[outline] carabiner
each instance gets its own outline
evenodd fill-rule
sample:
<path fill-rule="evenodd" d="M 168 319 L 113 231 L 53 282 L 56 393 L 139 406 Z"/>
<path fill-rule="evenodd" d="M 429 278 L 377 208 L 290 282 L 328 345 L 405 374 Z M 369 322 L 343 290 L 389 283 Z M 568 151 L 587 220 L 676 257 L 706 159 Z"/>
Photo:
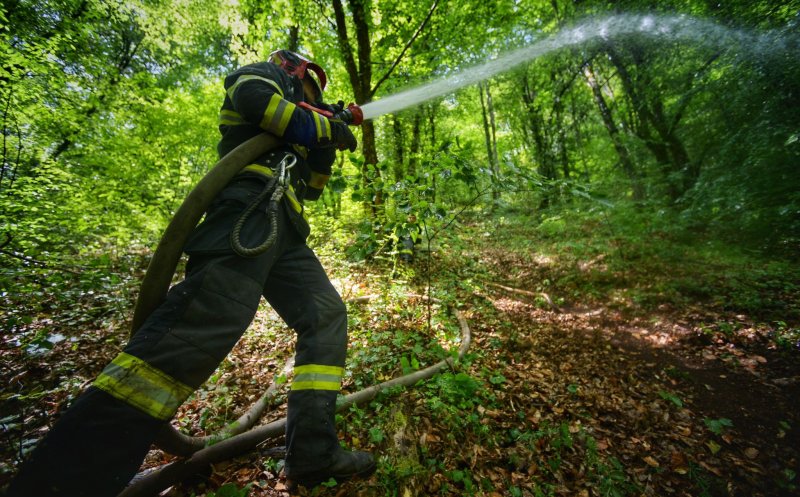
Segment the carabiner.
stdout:
<path fill-rule="evenodd" d="M 293 154 L 287 153 L 281 161 L 278 166 L 280 170 L 278 174 L 278 183 L 283 186 L 287 186 L 289 182 L 288 179 L 287 172 L 296 165 L 297 161 L 297 157 Z"/>

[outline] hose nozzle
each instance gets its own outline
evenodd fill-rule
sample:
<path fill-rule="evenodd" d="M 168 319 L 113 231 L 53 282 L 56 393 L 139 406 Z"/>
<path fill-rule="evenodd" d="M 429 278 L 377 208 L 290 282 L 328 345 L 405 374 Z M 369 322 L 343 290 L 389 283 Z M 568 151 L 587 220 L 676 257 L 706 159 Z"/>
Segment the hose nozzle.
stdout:
<path fill-rule="evenodd" d="M 362 109 L 357 105 L 351 102 L 348 106 L 335 114 L 334 113 L 334 118 L 342 121 L 349 125 L 361 125 L 364 119 Z"/>

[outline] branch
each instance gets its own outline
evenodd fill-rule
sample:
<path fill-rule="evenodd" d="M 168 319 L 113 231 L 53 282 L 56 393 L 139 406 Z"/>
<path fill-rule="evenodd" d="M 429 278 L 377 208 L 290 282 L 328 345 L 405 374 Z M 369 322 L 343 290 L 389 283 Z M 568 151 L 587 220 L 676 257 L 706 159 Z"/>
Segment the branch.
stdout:
<path fill-rule="evenodd" d="M 12 240 L 12 236 L 6 232 L 7 239 L 0 246 L 0 254 L 21 260 L 27 263 L 35 265 L 47 269 L 55 269 L 77 275 L 84 274 L 86 270 L 97 269 L 86 266 L 68 266 L 60 264 L 53 264 L 38 260 L 20 253 L 4 249 Z"/>
<path fill-rule="evenodd" d="M 230 459 L 252 450 L 267 440 L 282 435 L 285 430 L 286 418 L 281 418 L 205 448 L 195 453 L 189 458 L 168 464 L 148 474 L 135 479 L 118 497 L 143 497 L 156 495 L 162 490 L 182 480 L 210 464 Z M 337 412 L 343 411 L 353 405 L 361 405 L 373 399 L 380 393 L 390 388 L 400 386 L 410 387 L 418 382 L 432 377 L 445 369 L 453 367 L 455 362 L 451 356 L 429 367 L 382 383 L 345 396 L 343 400 L 337 404 Z M 462 358 L 470 346 L 471 334 L 468 324 L 458 310 L 453 309 L 460 326 L 462 334 L 462 342 L 458 351 L 458 359 Z"/>
<path fill-rule="evenodd" d="M 321 14 L 328 23 L 332 29 L 336 30 L 336 23 L 327 16 L 329 15 L 325 12 L 327 8 L 326 4 L 320 0 L 314 0 L 314 1 L 320 9 Z"/>
<path fill-rule="evenodd" d="M 563 313 L 562 309 L 558 307 L 547 293 L 543 292 L 533 292 L 526 290 L 507 286 L 495 283 L 489 282 L 486 284 L 509 292 L 516 293 L 536 298 L 539 297 L 543 298 L 553 310 L 554 312 L 559 313 Z"/>
<path fill-rule="evenodd" d="M 432 16 L 438 4 L 439 0 L 434 0 L 434 1 L 427 15 L 411 38 L 407 43 L 399 55 L 388 70 L 374 86 L 370 91 L 370 98 L 374 95 L 382 83 L 386 81 L 396 67 L 402 59 L 407 51 L 422 31 Z"/>
<path fill-rule="evenodd" d="M 711 56 L 698 70 L 693 72 L 688 79 L 686 85 L 683 95 L 678 104 L 678 108 L 668 128 L 668 133 L 672 134 L 680 121 L 688 105 L 692 99 L 700 90 L 697 88 L 692 88 L 693 81 L 699 77 L 705 75 L 708 71 L 713 63 L 722 55 L 722 49 Z"/>
<path fill-rule="evenodd" d="M 286 362 L 280 375 L 276 375 L 266 391 L 249 409 L 235 421 L 226 426 L 217 433 L 205 436 L 194 436 L 186 435 L 170 424 L 166 425 L 164 429 L 158 434 L 155 444 L 166 453 L 188 457 L 194 453 L 218 442 L 240 434 L 252 428 L 263 415 L 271 400 L 277 391 L 279 386 L 278 380 L 279 376 L 287 376 L 291 371 L 294 361 L 292 356 Z"/>

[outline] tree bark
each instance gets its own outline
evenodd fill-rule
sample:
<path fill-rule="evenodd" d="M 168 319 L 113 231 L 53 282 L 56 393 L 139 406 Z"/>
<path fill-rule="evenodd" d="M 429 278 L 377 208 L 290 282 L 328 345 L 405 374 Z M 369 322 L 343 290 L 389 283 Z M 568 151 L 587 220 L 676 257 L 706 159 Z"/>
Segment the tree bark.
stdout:
<path fill-rule="evenodd" d="M 598 82 L 591 63 L 588 62 L 584 64 L 584 76 L 592 91 L 597 106 L 604 124 L 611 139 L 614 147 L 618 155 L 621 167 L 627 176 L 631 184 L 634 200 L 639 201 L 644 200 L 644 193 L 639 176 L 630 158 L 629 152 L 622 141 L 618 128 L 603 95 L 602 90 Z"/>
<path fill-rule="evenodd" d="M 486 147 L 487 151 L 487 157 L 492 175 L 491 179 L 492 183 L 492 196 L 495 200 L 499 198 L 500 194 L 498 186 L 499 167 L 498 162 L 496 138 L 496 128 L 494 111 L 489 83 L 479 83 L 478 88 L 480 98 Z"/>

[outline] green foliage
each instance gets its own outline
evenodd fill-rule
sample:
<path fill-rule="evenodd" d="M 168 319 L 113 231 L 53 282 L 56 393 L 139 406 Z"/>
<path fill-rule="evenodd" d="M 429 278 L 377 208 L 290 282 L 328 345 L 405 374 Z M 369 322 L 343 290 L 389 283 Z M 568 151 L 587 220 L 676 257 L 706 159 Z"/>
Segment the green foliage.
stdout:
<path fill-rule="evenodd" d="M 710 431 L 716 435 L 722 435 L 725 430 L 734 426 L 731 420 L 726 418 L 712 419 L 708 418 L 704 418 L 703 421 L 706 426 Z"/>
<path fill-rule="evenodd" d="M 248 484 L 243 487 L 239 487 L 236 483 L 226 483 L 221 486 L 215 491 L 207 493 L 205 497 L 246 497 L 249 495 L 252 484 Z"/>
<path fill-rule="evenodd" d="M 682 400 L 674 394 L 666 391 L 660 391 L 659 394 L 664 400 L 668 400 L 678 408 L 682 408 L 683 404 Z"/>

